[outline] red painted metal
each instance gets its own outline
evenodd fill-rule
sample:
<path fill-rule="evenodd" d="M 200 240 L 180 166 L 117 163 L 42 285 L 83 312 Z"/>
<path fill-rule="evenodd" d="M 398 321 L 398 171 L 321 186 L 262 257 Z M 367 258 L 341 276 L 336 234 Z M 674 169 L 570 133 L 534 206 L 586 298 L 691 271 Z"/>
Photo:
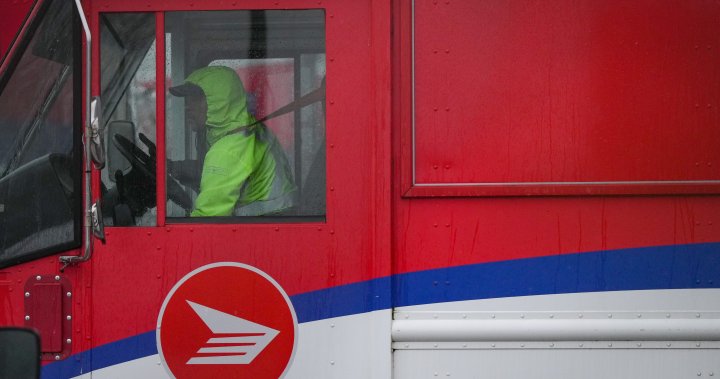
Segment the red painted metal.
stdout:
<path fill-rule="evenodd" d="M 322 8 L 326 11 L 327 129 L 327 214 L 325 222 L 278 224 L 168 224 L 163 227 L 107 227 L 105 245 L 96 244 L 92 260 L 93 292 L 104 296 L 94 297 L 92 305 L 93 345 L 99 345 L 126 337 L 129 329 L 135 334 L 153 330 L 162 300 L 177 281 L 193 269 L 212 262 L 229 261 L 251 265 L 269 274 L 291 295 L 390 275 L 390 200 L 388 191 L 390 172 L 389 108 L 390 26 L 389 3 L 380 1 L 369 4 L 348 0 L 328 2 L 306 1 L 280 2 L 208 2 L 178 1 L 171 3 L 130 1 L 121 3 L 103 0 L 93 3 L 91 19 L 96 34 L 99 14 L 106 11 L 152 11 L 160 8 L 198 10 L 225 9 L 294 9 Z M 99 77 L 93 75 L 93 89 L 97 91 Z M 73 272 L 86 269 L 81 265 L 66 269 Z M 356 47 L 372 45 L 371 53 Z M 158 108 L 158 120 L 164 110 L 163 102 Z"/>
<path fill-rule="evenodd" d="M 720 200 L 717 196 L 691 196 L 687 193 L 717 193 L 716 185 L 696 184 L 692 186 L 666 184 L 635 186 L 618 185 L 594 186 L 498 186 L 494 187 L 458 186 L 418 187 L 412 183 L 412 67 L 412 9 L 410 0 L 402 0 L 393 3 L 394 22 L 393 27 L 393 178 L 398 178 L 393 183 L 392 233 L 393 273 L 397 274 L 437 268 L 532 257 L 633 247 L 710 242 L 718 241 Z M 469 175 L 483 165 L 497 165 L 498 160 L 490 156 L 482 162 L 473 161 L 481 152 L 458 157 L 457 145 L 473 148 L 477 144 L 465 133 L 466 141 L 458 142 L 455 135 L 448 134 L 448 138 L 425 139 L 447 148 L 442 152 L 454 157 L 450 167 L 467 169 L 464 173 Z M 450 36 L 465 39 L 466 50 L 483 47 L 457 32 L 438 32 L 449 28 L 435 29 L 437 43 L 443 47 L 452 42 Z M 428 82 L 416 82 L 416 86 L 431 90 L 433 85 L 446 86 L 436 80 L 462 74 L 455 71 L 435 70 L 438 77 Z M 451 83 L 458 87 L 457 94 L 472 94 L 474 79 Z M 674 130 L 662 133 L 681 133 L 685 125 L 664 123 L 663 128 Z M 712 135 L 715 123 L 708 117 L 702 127 Z M 425 7 L 453 7 L 442 2 L 423 2 Z M 513 157 L 523 158 L 528 152 L 520 148 L 510 151 Z M 507 82 L 504 77 L 496 77 L 492 84 L 502 88 Z M 536 2 L 538 15 L 544 14 L 543 3 Z M 685 29 L 695 29 L 689 17 L 684 23 Z M 469 125 L 457 125 L 457 133 L 469 130 Z M 716 102 L 720 99 L 719 93 L 709 100 Z M 703 2 L 693 2 L 699 6 L 710 4 Z M 508 109 L 507 117 L 514 116 Z"/>
<path fill-rule="evenodd" d="M 415 156 L 406 157 L 415 168 L 415 182 L 407 196 L 493 196 L 504 195 L 716 193 L 720 190 L 720 151 L 715 146 L 720 137 L 718 103 L 720 87 L 706 85 L 720 79 L 720 38 L 716 32 L 720 8 L 709 2 L 670 1 L 661 3 L 643 0 L 630 2 L 558 1 L 549 4 L 530 0 L 517 2 L 487 1 L 480 3 L 444 2 L 416 2 L 414 18 L 415 134 L 407 144 L 414 143 Z M 403 60 L 413 59 L 411 48 L 407 48 Z"/>
<path fill-rule="evenodd" d="M 72 291 L 70 283 L 67 279 L 58 275 L 35 275 L 27 279 L 24 290 L 25 304 L 25 326 L 35 329 L 41 337 L 41 351 L 44 359 L 55 360 L 67 357 L 71 351 L 72 319 L 70 310 L 72 306 Z"/>
<path fill-rule="evenodd" d="M 8 4 L 0 5 L 0 14 L 3 14 L 4 23 L 0 24 L 0 63 L 0 75 L 7 69 L 9 64 L 9 60 L 3 58 L 9 57 L 19 46 L 13 43 L 16 38 L 22 38 L 21 36 L 25 34 L 30 24 L 25 20 L 32 20 L 39 11 L 39 7 L 24 3 L 21 4 Z"/>
<path fill-rule="evenodd" d="M 0 60 L 9 50 L 12 43 L 22 26 L 34 2 L 33 0 L 16 0 L 14 1 L 4 1 L 0 2 L 0 15 L 2 15 L 2 23 L 0 23 Z"/>

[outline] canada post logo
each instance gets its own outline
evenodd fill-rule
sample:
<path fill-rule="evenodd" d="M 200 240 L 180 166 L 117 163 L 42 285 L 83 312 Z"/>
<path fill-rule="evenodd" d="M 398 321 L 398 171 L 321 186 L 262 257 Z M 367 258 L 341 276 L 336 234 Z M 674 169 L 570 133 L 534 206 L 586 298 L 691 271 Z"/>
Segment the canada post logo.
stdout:
<path fill-rule="evenodd" d="M 292 360 L 296 346 L 297 318 L 289 298 L 282 289 L 270 276 L 254 267 L 238 263 L 224 262 L 201 267 L 184 276 L 171 290 L 163 303 L 157 322 L 157 347 L 164 366 L 171 376 L 179 379 L 190 378 L 282 378 Z"/>

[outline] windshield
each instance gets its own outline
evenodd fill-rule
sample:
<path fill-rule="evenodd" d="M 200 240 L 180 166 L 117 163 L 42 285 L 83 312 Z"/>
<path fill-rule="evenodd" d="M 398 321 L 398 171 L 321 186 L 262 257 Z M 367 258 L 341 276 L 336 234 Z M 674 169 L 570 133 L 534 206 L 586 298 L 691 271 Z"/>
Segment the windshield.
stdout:
<path fill-rule="evenodd" d="M 72 80 L 73 74 L 71 65 L 72 41 L 72 7 L 70 2 L 57 1 L 49 6 L 46 19 L 37 29 L 0 95 L 0 178 L 5 177 L 22 165 L 51 151 L 55 152 L 70 153 L 72 146 Z"/>
<path fill-rule="evenodd" d="M 74 16 L 72 2 L 55 0 L 38 3 L 40 7 L 16 53 L 0 81 L 0 267 L 26 260 L 51 252 L 78 246 L 80 239 L 79 199 L 80 167 L 81 158 L 78 153 L 80 133 L 74 127 L 74 120 L 79 119 L 79 103 L 74 102 L 79 68 L 74 62 L 77 50 L 73 43 L 75 36 Z"/>

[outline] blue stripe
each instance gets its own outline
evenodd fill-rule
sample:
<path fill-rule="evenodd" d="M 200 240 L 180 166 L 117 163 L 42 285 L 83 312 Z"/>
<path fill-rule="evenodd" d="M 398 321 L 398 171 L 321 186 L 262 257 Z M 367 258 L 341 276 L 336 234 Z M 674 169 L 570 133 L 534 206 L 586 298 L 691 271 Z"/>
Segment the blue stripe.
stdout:
<path fill-rule="evenodd" d="M 390 289 L 391 281 L 389 277 L 385 277 L 363 282 L 329 288 L 292 296 L 291 300 L 300 324 L 301 323 L 368 312 L 391 308 Z"/>
<path fill-rule="evenodd" d="M 562 255 L 453 267 L 409 273 L 294 295 L 291 299 L 300 323 L 369 312 L 399 306 L 404 306 L 466 300 L 586 292 L 661 289 L 720 288 L 720 243 L 708 243 L 639 248 Z M 42 379 L 71 377 L 110 366 L 151 355 L 157 354 L 155 330 L 77 354 L 63 361 L 46 365 L 42 371 Z"/>
<path fill-rule="evenodd" d="M 97 348 L 74 355 L 68 359 L 47 365 L 42 368 L 41 378 L 68 378 L 90 372 L 91 364 L 91 360 L 93 370 L 96 370 L 132 360 L 156 354 L 158 353 L 156 345 L 156 334 L 154 330 L 153 331 L 134 336 L 107 344 L 99 346 Z"/>
<path fill-rule="evenodd" d="M 720 288 L 720 243 L 677 245 L 560 255 L 447 268 L 396 275 L 393 279 L 393 306 L 403 306 L 478 299 L 587 292 L 661 289 Z"/>

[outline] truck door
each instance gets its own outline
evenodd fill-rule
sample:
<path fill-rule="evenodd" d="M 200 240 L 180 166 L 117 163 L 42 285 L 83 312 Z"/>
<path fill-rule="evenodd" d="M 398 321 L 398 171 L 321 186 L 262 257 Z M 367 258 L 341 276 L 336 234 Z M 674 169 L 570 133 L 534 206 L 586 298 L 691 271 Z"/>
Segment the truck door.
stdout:
<path fill-rule="evenodd" d="M 97 245 L 92 260 L 93 376 L 114 375 L 149 377 L 382 377 L 390 374 L 389 203 L 381 183 L 389 183 L 389 163 L 385 156 L 390 136 L 378 112 L 388 109 L 389 95 L 378 95 L 373 79 L 388 87 L 387 73 L 380 74 L 375 62 L 388 64 L 388 35 L 374 37 L 369 23 L 373 8 L 352 0 L 326 4 L 318 1 L 231 3 L 174 2 L 171 9 L 163 9 L 163 2 L 97 1 L 92 3 L 92 28 L 100 43 L 94 50 L 93 95 L 101 97 L 108 165 L 94 177 L 94 192 L 101 200 L 106 242 Z M 197 111 L 195 94 L 202 100 Z M 377 51 L 372 61 L 371 44 Z"/>
<path fill-rule="evenodd" d="M 0 64 L 0 325 L 26 326 L 37 330 L 42 339 L 41 352 L 43 361 L 60 361 L 68 359 L 73 353 L 89 347 L 91 336 L 86 337 L 82 317 L 76 317 L 89 299 L 84 285 L 90 274 L 89 265 L 81 271 L 60 272 L 59 254 L 79 254 L 81 243 L 82 209 L 81 198 L 82 193 L 81 106 L 81 62 L 78 58 L 81 51 L 80 24 L 72 2 L 62 1 L 38 1 L 33 6 L 12 47 Z M 73 362 L 81 367 L 90 360 L 79 354 Z"/>

